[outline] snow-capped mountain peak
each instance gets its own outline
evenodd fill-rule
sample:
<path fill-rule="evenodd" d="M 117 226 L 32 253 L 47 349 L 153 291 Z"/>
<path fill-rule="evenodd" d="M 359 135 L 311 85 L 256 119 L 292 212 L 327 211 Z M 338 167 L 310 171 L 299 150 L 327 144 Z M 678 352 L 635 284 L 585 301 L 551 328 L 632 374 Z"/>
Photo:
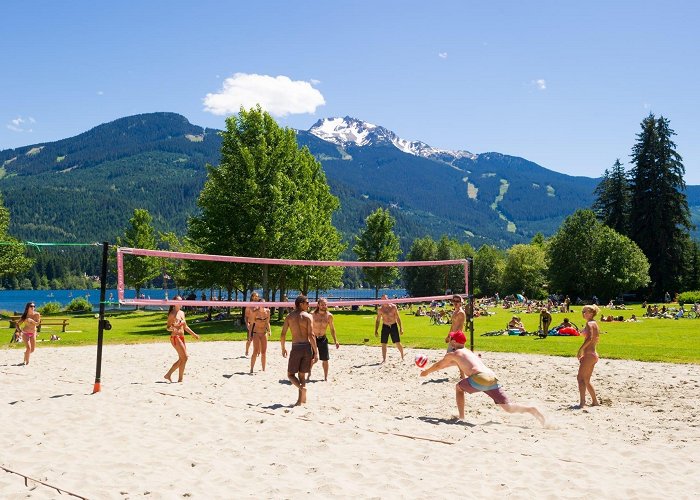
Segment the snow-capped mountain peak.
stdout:
<path fill-rule="evenodd" d="M 400 138 L 394 132 L 382 127 L 347 116 L 343 118 L 337 117 L 318 120 L 309 130 L 310 133 L 324 140 L 344 147 L 349 145 L 364 146 L 382 144 L 392 144 L 401 151 L 417 156 L 449 162 L 459 158 L 468 158 L 475 159 L 477 156 L 467 151 L 454 151 L 434 148 L 420 141 L 410 141 Z"/>

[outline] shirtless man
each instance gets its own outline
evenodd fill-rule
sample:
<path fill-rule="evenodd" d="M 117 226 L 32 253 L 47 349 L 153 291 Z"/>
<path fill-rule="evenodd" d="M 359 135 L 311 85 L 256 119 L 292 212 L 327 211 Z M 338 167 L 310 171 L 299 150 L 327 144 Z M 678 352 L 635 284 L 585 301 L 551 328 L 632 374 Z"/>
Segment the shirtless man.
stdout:
<path fill-rule="evenodd" d="M 292 331 L 292 349 L 289 357 L 287 374 L 290 381 L 298 390 L 298 397 L 295 407 L 306 403 L 306 374 L 310 372 L 311 364 L 318 360 L 318 350 L 313 330 L 313 317 L 308 313 L 309 301 L 304 295 L 299 295 L 295 301 L 295 310 L 286 316 L 282 329 L 280 339 L 283 358 L 287 358 L 286 342 L 286 333 L 288 329 Z"/>
<path fill-rule="evenodd" d="M 451 322 L 450 331 L 444 340 L 448 344 L 447 353 L 454 351 L 454 349 L 451 344 L 451 333 L 454 332 L 463 331 L 466 320 L 466 313 L 463 308 L 463 298 L 459 295 L 455 294 L 451 300 L 454 307 L 454 310 L 451 317 Z M 460 369 L 460 379 L 465 378 L 465 373 Z"/>
<path fill-rule="evenodd" d="M 313 318 L 313 330 L 316 340 L 320 360 L 321 360 L 324 373 L 324 381 L 327 381 L 329 364 L 329 353 L 328 340 L 326 334 L 328 327 L 330 327 L 330 331 L 333 337 L 336 349 L 340 348 L 337 339 L 334 324 L 333 315 L 328 310 L 327 298 L 319 298 L 316 311 L 312 314 Z M 310 372 L 307 380 L 310 378 Z"/>
<path fill-rule="evenodd" d="M 247 357 L 249 354 L 250 346 L 253 340 L 253 336 L 252 327 L 254 323 L 255 312 L 254 312 L 252 307 L 247 307 L 245 313 L 245 319 L 247 330 L 247 337 L 245 349 L 245 356 Z M 259 301 L 259 296 L 258 292 L 253 291 L 250 296 L 250 301 Z"/>
<path fill-rule="evenodd" d="M 427 369 L 421 371 L 420 375 L 424 377 L 433 372 L 452 366 L 457 366 L 468 376 L 456 384 L 456 401 L 459 419 L 464 420 L 465 393 L 485 392 L 500 408 L 509 413 L 528 413 L 535 417 L 544 427 L 545 419 L 541 412 L 535 407 L 512 403 L 501 387 L 495 375 L 476 354 L 469 350 L 464 348 L 466 337 L 463 332 L 452 332 L 450 336 L 450 344 L 454 351 L 446 353 L 443 359 L 435 363 Z"/>
<path fill-rule="evenodd" d="M 267 337 L 271 330 L 270 325 L 270 309 L 260 306 L 246 308 L 246 321 L 248 325 L 249 338 L 251 338 L 253 343 L 253 351 L 250 362 L 250 373 L 252 374 L 257 357 L 260 355 L 261 359 L 262 371 L 265 371 L 266 363 Z M 259 296 L 255 291 L 251 295 L 251 299 L 256 301 L 260 300 Z"/>
<path fill-rule="evenodd" d="M 382 363 L 386 363 L 388 337 L 391 336 L 392 341 L 399 351 L 403 361 L 404 355 L 403 348 L 400 342 L 400 334 L 404 334 L 398 309 L 395 304 L 388 303 L 382 305 L 378 308 L 378 312 L 375 324 L 375 337 L 378 336 L 378 332 L 380 321 L 382 322 L 381 340 L 382 348 Z M 380 299 L 387 300 L 388 296 L 385 293 Z"/>

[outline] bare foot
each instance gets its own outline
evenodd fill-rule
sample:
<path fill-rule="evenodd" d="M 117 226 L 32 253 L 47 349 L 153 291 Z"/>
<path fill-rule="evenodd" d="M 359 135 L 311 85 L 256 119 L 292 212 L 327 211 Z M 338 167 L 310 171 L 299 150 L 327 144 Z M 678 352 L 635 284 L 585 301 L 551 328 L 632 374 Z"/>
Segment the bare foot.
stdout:
<path fill-rule="evenodd" d="M 600 406 L 600 403 L 597 401 L 593 401 L 590 406 Z"/>
<path fill-rule="evenodd" d="M 168 380 L 168 382 L 172 383 L 171 376 L 172 375 L 167 374 L 165 376 L 164 374 L 164 379 Z"/>
<path fill-rule="evenodd" d="M 546 426 L 546 421 L 544 415 L 538 410 L 536 408 L 532 408 L 531 414 L 538 420 L 540 424 L 544 427 Z"/>

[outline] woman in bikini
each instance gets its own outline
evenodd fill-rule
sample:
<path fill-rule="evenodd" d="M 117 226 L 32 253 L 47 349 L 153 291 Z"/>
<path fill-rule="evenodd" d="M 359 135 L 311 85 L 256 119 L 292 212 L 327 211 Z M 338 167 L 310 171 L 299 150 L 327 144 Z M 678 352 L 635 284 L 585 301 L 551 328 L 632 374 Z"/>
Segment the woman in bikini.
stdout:
<path fill-rule="evenodd" d="M 599 328 L 597 323 L 594 319 L 599 311 L 598 305 L 585 305 L 582 310 L 582 315 L 586 322 L 585 328 L 581 332 L 585 339 L 578 351 L 577 356 L 580 364 L 577 376 L 578 385 L 580 396 L 580 402 L 579 407 L 584 408 L 586 401 L 586 390 L 590 394 L 592 401 L 591 406 L 599 406 L 595 391 L 590 381 L 595 365 L 599 358 L 596 348 L 599 340 Z"/>
<path fill-rule="evenodd" d="M 23 313 L 16 324 L 16 328 L 20 329 L 26 346 L 23 365 L 28 365 L 29 363 L 30 354 L 34 352 L 36 343 L 36 330 L 41 321 L 41 315 L 36 311 L 34 302 L 29 302 L 26 305 Z"/>
<path fill-rule="evenodd" d="M 167 329 L 170 333 L 170 340 L 178 355 L 178 359 L 163 377 L 172 383 L 171 376 L 178 369 L 178 382 L 183 382 L 185 368 L 188 358 L 185 342 L 185 331 L 198 339 L 200 338 L 194 331 L 190 329 L 186 322 L 184 313 L 181 309 L 181 305 L 172 305 L 169 309 L 167 321 Z M 173 300 L 182 300 L 181 296 L 176 296 Z"/>
<path fill-rule="evenodd" d="M 249 335 L 252 339 L 253 345 L 253 351 L 250 363 L 250 373 L 253 373 L 255 362 L 259 354 L 261 358 L 262 371 L 265 371 L 266 363 L 267 337 L 270 332 L 270 310 L 264 307 L 256 306 L 248 309 L 249 315 Z M 259 295 L 255 293 L 251 295 L 251 300 L 260 300 Z"/>

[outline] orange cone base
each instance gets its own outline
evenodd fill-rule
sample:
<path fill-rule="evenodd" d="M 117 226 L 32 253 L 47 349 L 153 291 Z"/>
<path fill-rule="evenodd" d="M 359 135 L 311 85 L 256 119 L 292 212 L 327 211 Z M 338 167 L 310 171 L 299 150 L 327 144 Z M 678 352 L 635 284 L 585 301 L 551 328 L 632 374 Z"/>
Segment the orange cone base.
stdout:
<path fill-rule="evenodd" d="M 98 382 L 94 383 L 93 394 L 100 392 L 101 388 L 100 387 L 100 383 Z"/>

